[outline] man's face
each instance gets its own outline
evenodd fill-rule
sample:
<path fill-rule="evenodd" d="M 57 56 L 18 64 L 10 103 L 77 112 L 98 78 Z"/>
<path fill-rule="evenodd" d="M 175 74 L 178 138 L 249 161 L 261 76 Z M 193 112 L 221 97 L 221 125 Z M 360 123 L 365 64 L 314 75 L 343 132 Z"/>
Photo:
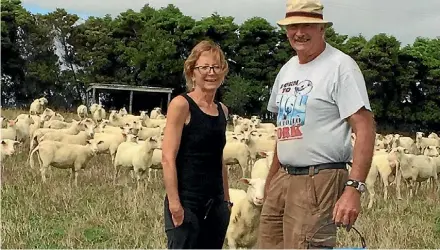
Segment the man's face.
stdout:
<path fill-rule="evenodd" d="M 309 24 L 295 24 L 286 26 L 287 36 L 289 41 L 293 49 L 300 53 L 304 53 L 309 54 L 313 53 L 314 51 L 318 49 L 323 39 L 323 35 L 325 31 L 324 24 L 315 24 L 311 23 Z"/>

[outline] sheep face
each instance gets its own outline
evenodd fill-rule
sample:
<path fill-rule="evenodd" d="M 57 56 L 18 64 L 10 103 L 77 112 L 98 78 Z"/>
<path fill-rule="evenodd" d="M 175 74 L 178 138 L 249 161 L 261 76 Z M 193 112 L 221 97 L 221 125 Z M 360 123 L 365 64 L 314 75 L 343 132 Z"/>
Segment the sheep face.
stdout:
<path fill-rule="evenodd" d="M 99 152 L 98 146 L 99 146 L 105 142 L 101 140 L 99 141 L 91 140 L 87 140 L 87 144 L 90 148 L 93 154 L 95 154 Z"/>
<path fill-rule="evenodd" d="M 438 150 L 436 146 L 427 146 L 424 151 L 424 155 L 432 157 L 438 157 L 439 155 L 439 154 Z"/>
<path fill-rule="evenodd" d="M 17 145 L 21 143 L 18 141 L 8 139 L 4 139 L 2 140 L 1 141 L 1 148 L 2 154 L 4 154 L 10 156 L 14 154 L 15 152 L 15 145 Z"/>
<path fill-rule="evenodd" d="M 242 178 L 239 180 L 246 184 L 248 184 L 247 196 L 250 202 L 251 202 L 256 206 L 261 206 L 263 205 L 264 193 L 264 189 L 266 180 L 265 179 L 257 178 L 249 179 L 251 178 Z"/>
<path fill-rule="evenodd" d="M 161 149 L 162 145 L 162 141 L 161 141 L 159 136 L 153 136 L 149 138 L 148 141 L 151 147 L 151 149 Z"/>
<path fill-rule="evenodd" d="M 96 126 L 92 126 L 85 124 L 84 124 L 86 135 L 90 138 L 94 138 L 94 129 L 98 126 L 94 125 Z"/>

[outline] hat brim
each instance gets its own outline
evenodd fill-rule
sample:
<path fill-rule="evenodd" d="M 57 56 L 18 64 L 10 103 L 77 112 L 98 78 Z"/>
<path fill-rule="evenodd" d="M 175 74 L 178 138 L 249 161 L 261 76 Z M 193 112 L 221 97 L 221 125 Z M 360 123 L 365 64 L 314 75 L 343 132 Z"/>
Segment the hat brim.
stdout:
<path fill-rule="evenodd" d="M 284 27 L 288 25 L 296 24 L 313 23 L 319 23 L 326 24 L 327 27 L 331 27 L 333 24 L 332 22 L 316 18 L 310 17 L 303 17 L 296 16 L 292 17 L 288 17 L 278 21 L 277 23 L 280 27 Z"/>

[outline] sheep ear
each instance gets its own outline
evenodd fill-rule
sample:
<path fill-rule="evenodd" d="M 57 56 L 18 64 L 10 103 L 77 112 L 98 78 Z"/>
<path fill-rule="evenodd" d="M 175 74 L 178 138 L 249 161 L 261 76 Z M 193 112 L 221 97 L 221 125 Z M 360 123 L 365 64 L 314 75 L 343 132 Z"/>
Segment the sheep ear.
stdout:
<path fill-rule="evenodd" d="M 240 181 L 244 183 L 249 185 L 250 183 L 250 179 L 248 178 L 241 178 Z"/>

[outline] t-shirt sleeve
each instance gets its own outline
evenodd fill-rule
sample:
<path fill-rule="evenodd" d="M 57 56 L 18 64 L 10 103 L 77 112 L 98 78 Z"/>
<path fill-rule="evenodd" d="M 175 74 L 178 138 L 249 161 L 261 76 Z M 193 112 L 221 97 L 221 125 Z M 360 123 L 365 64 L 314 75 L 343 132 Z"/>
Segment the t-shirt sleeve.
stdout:
<path fill-rule="evenodd" d="M 278 84 L 279 80 L 279 76 L 277 76 L 272 87 L 271 95 L 270 96 L 267 107 L 267 110 L 273 113 L 278 113 L 278 108 L 276 104 L 276 100 L 278 92 L 279 86 Z"/>
<path fill-rule="evenodd" d="M 354 61 L 350 68 L 341 73 L 338 80 L 335 84 L 335 89 L 334 96 L 335 102 L 338 107 L 341 119 L 345 119 L 355 113 L 364 106 L 368 111 L 372 111 L 366 87 L 366 84 L 362 73 L 360 69 Z"/>

